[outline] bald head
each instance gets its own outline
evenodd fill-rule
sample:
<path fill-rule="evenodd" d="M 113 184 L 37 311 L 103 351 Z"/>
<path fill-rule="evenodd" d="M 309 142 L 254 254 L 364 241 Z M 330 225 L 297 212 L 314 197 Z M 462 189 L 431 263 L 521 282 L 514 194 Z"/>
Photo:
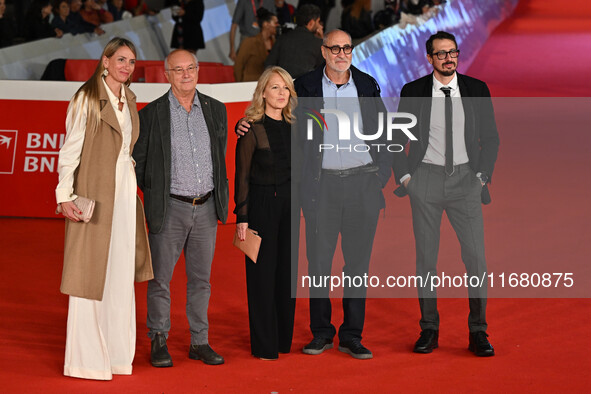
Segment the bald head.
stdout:
<path fill-rule="evenodd" d="M 332 40 L 339 39 L 339 40 L 343 39 L 348 40 L 348 44 L 351 45 L 352 41 L 350 34 L 344 31 L 339 29 L 335 29 L 324 35 L 323 41 L 323 45 L 327 45 L 329 46 L 331 45 L 327 43 L 331 41 Z"/>
<path fill-rule="evenodd" d="M 322 55 L 326 62 L 326 73 L 329 79 L 337 84 L 346 82 L 348 78 L 348 72 L 352 61 L 351 42 L 351 38 L 349 34 L 341 30 L 334 30 L 325 35 L 324 39 L 324 43 L 322 47 Z M 348 53 L 344 53 L 346 49 Z"/>

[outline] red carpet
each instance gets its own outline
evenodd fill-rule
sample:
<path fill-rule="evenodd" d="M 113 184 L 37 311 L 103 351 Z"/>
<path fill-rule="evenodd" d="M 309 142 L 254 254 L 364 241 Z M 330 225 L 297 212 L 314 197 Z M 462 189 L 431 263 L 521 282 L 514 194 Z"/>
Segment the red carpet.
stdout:
<path fill-rule="evenodd" d="M 507 20 L 497 28 L 476 57 L 467 74 L 486 81 L 494 97 L 589 97 L 591 93 L 591 79 L 586 77 L 589 72 L 591 55 L 588 50 L 591 37 L 591 5 L 588 1 L 580 0 L 563 3 L 550 0 L 521 0 L 512 17 Z"/>
<path fill-rule="evenodd" d="M 149 340 L 146 335 L 146 284 L 136 286 L 138 340 L 133 376 L 115 376 L 112 382 L 96 382 L 63 377 L 62 373 L 66 326 L 67 297 L 59 294 L 63 241 L 63 222 L 59 220 L 0 219 L 1 246 L 0 285 L 0 345 L 3 353 L 0 369 L 3 392 L 84 393 L 107 392 L 121 393 L 252 392 L 436 392 L 588 392 L 589 351 L 588 338 L 591 321 L 590 299 L 490 299 L 488 308 L 489 334 L 498 355 L 488 359 L 475 358 L 467 349 L 467 299 L 444 299 L 440 301 L 441 326 L 440 348 L 428 356 L 410 352 L 418 334 L 418 307 L 416 299 L 368 299 L 364 344 L 374 352 L 374 360 L 358 361 L 333 349 L 320 356 L 304 356 L 299 350 L 309 339 L 307 299 L 298 300 L 293 350 L 275 362 L 264 362 L 250 357 L 243 257 L 231 245 L 234 226 L 220 226 L 213 270 L 210 312 L 210 343 L 226 359 L 226 365 L 213 367 L 188 359 L 189 330 L 184 313 L 184 269 L 180 261 L 173 282 L 173 316 L 169 344 L 175 367 L 156 370 L 149 365 Z M 484 209 L 489 270 L 507 270 L 561 272 L 575 265 L 588 265 L 591 248 L 589 227 L 591 191 L 587 176 L 591 161 L 588 151 L 591 141 L 587 128 L 559 128 L 541 136 L 533 118 L 520 129 L 507 116 L 499 125 L 501 148 L 492 190 L 493 204 Z M 588 96 L 591 89 L 588 73 L 591 56 L 586 49 L 591 38 L 591 6 L 583 0 L 568 3 L 567 12 L 554 9 L 563 6 L 551 0 L 522 1 L 515 14 L 494 32 L 467 74 L 486 80 L 495 97 Z M 407 200 L 393 198 L 389 184 L 386 195 L 388 207 L 385 218 L 381 218 L 377 242 L 388 242 L 396 252 L 388 254 L 392 271 L 413 270 L 414 256 L 410 211 Z M 458 244 L 448 224 L 443 225 L 439 267 L 461 267 Z M 589 268 L 574 279 L 582 297 L 589 295 Z M 333 322 L 341 323 L 340 300 L 335 300 Z M 514 122 L 524 122 L 524 117 L 514 117 Z"/>
<path fill-rule="evenodd" d="M 467 301 L 462 299 L 441 300 L 441 327 L 440 348 L 430 355 L 418 355 L 410 351 L 418 332 L 418 308 L 416 299 L 369 299 L 364 342 L 374 353 L 374 360 L 358 361 L 333 349 L 320 356 L 306 356 L 299 351 L 309 338 L 306 300 L 298 300 L 293 353 L 281 356 L 278 362 L 264 362 L 250 357 L 243 262 L 236 250 L 230 246 L 233 226 L 220 226 L 212 283 L 212 295 L 210 311 L 210 342 L 226 359 L 226 365 L 212 367 L 187 358 L 189 334 L 184 312 L 184 269 L 179 265 L 173 280 L 173 316 L 169 344 L 175 367 L 166 369 L 153 369 L 149 363 L 149 340 L 145 334 L 145 283 L 136 287 L 138 330 L 137 348 L 133 376 L 115 376 L 112 382 L 85 381 L 62 376 L 67 307 L 67 297 L 58 293 L 61 269 L 62 223 L 56 220 L 0 219 L 0 230 L 3 235 L 1 275 L 4 279 L 0 292 L 2 323 L 0 330 L 0 345 L 5 354 L 0 365 L 4 392 L 40 392 L 71 393 L 92 392 L 177 393 L 206 391 L 217 392 L 366 392 L 372 390 L 387 392 L 399 389 L 403 391 L 543 391 L 584 390 L 589 366 L 586 342 L 589 330 L 589 300 L 490 299 L 489 306 L 490 335 L 498 355 L 487 359 L 476 358 L 467 349 Z M 335 321 L 342 319 L 335 302 Z"/>

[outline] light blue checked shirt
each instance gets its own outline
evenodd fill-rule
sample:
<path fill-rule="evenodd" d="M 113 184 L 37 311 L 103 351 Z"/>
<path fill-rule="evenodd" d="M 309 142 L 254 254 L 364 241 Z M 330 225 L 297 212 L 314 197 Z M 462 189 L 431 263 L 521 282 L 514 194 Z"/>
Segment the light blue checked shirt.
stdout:
<path fill-rule="evenodd" d="M 324 103 L 324 109 L 336 109 L 345 112 L 349 116 L 351 128 L 350 132 L 351 140 L 339 140 L 338 125 L 336 116 L 331 114 L 325 114 L 326 127 L 323 134 L 324 138 L 322 143 L 331 145 L 336 148 L 323 150 L 323 154 L 322 169 L 335 169 L 339 170 L 353 168 L 372 163 L 371 153 L 362 151 L 360 153 L 353 148 L 357 145 L 363 145 L 367 142 L 356 137 L 353 131 L 353 113 L 359 113 L 359 131 L 363 130 L 362 120 L 357 88 L 356 87 L 351 73 L 348 81 L 343 85 L 339 87 L 326 76 L 326 68 L 323 73 L 322 84 Z"/>

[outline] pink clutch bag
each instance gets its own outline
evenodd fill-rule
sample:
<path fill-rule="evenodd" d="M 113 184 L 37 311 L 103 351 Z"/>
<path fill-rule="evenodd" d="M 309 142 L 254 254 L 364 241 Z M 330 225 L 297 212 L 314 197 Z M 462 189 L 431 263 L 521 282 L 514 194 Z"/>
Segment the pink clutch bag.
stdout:
<path fill-rule="evenodd" d="M 78 196 L 73 202 L 82 213 L 83 214 L 73 213 L 84 222 L 87 223 L 91 220 L 93 213 L 95 205 L 95 201 L 88 198 Z M 56 214 L 62 213 L 61 205 L 57 205 Z"/>

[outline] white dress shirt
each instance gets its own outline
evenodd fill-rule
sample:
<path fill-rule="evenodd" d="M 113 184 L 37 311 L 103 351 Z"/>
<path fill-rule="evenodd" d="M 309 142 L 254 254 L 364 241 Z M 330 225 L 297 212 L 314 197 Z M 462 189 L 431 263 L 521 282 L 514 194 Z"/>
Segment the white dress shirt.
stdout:
<path fill-rule="evenodd" d="M 464 133 L 464 126 L 465 122 L 464 113 L 460 92 L 458 86 L 457 73 L 455 73 L 453 78 L 448 85 L 444 85 L 433 76 L 432 101 L 428 147 L 423 162 L 442 166 L 445 166 L 445 128 L 446 124 L 445 119 L 445 95 L 441 88 L 446 87 L 451 88 L 451 92 L 453 116 L 452 122 L 453 136 L 453 164 L 456 165 L 467 163 L 469 161 L 465 144 Z"/>

